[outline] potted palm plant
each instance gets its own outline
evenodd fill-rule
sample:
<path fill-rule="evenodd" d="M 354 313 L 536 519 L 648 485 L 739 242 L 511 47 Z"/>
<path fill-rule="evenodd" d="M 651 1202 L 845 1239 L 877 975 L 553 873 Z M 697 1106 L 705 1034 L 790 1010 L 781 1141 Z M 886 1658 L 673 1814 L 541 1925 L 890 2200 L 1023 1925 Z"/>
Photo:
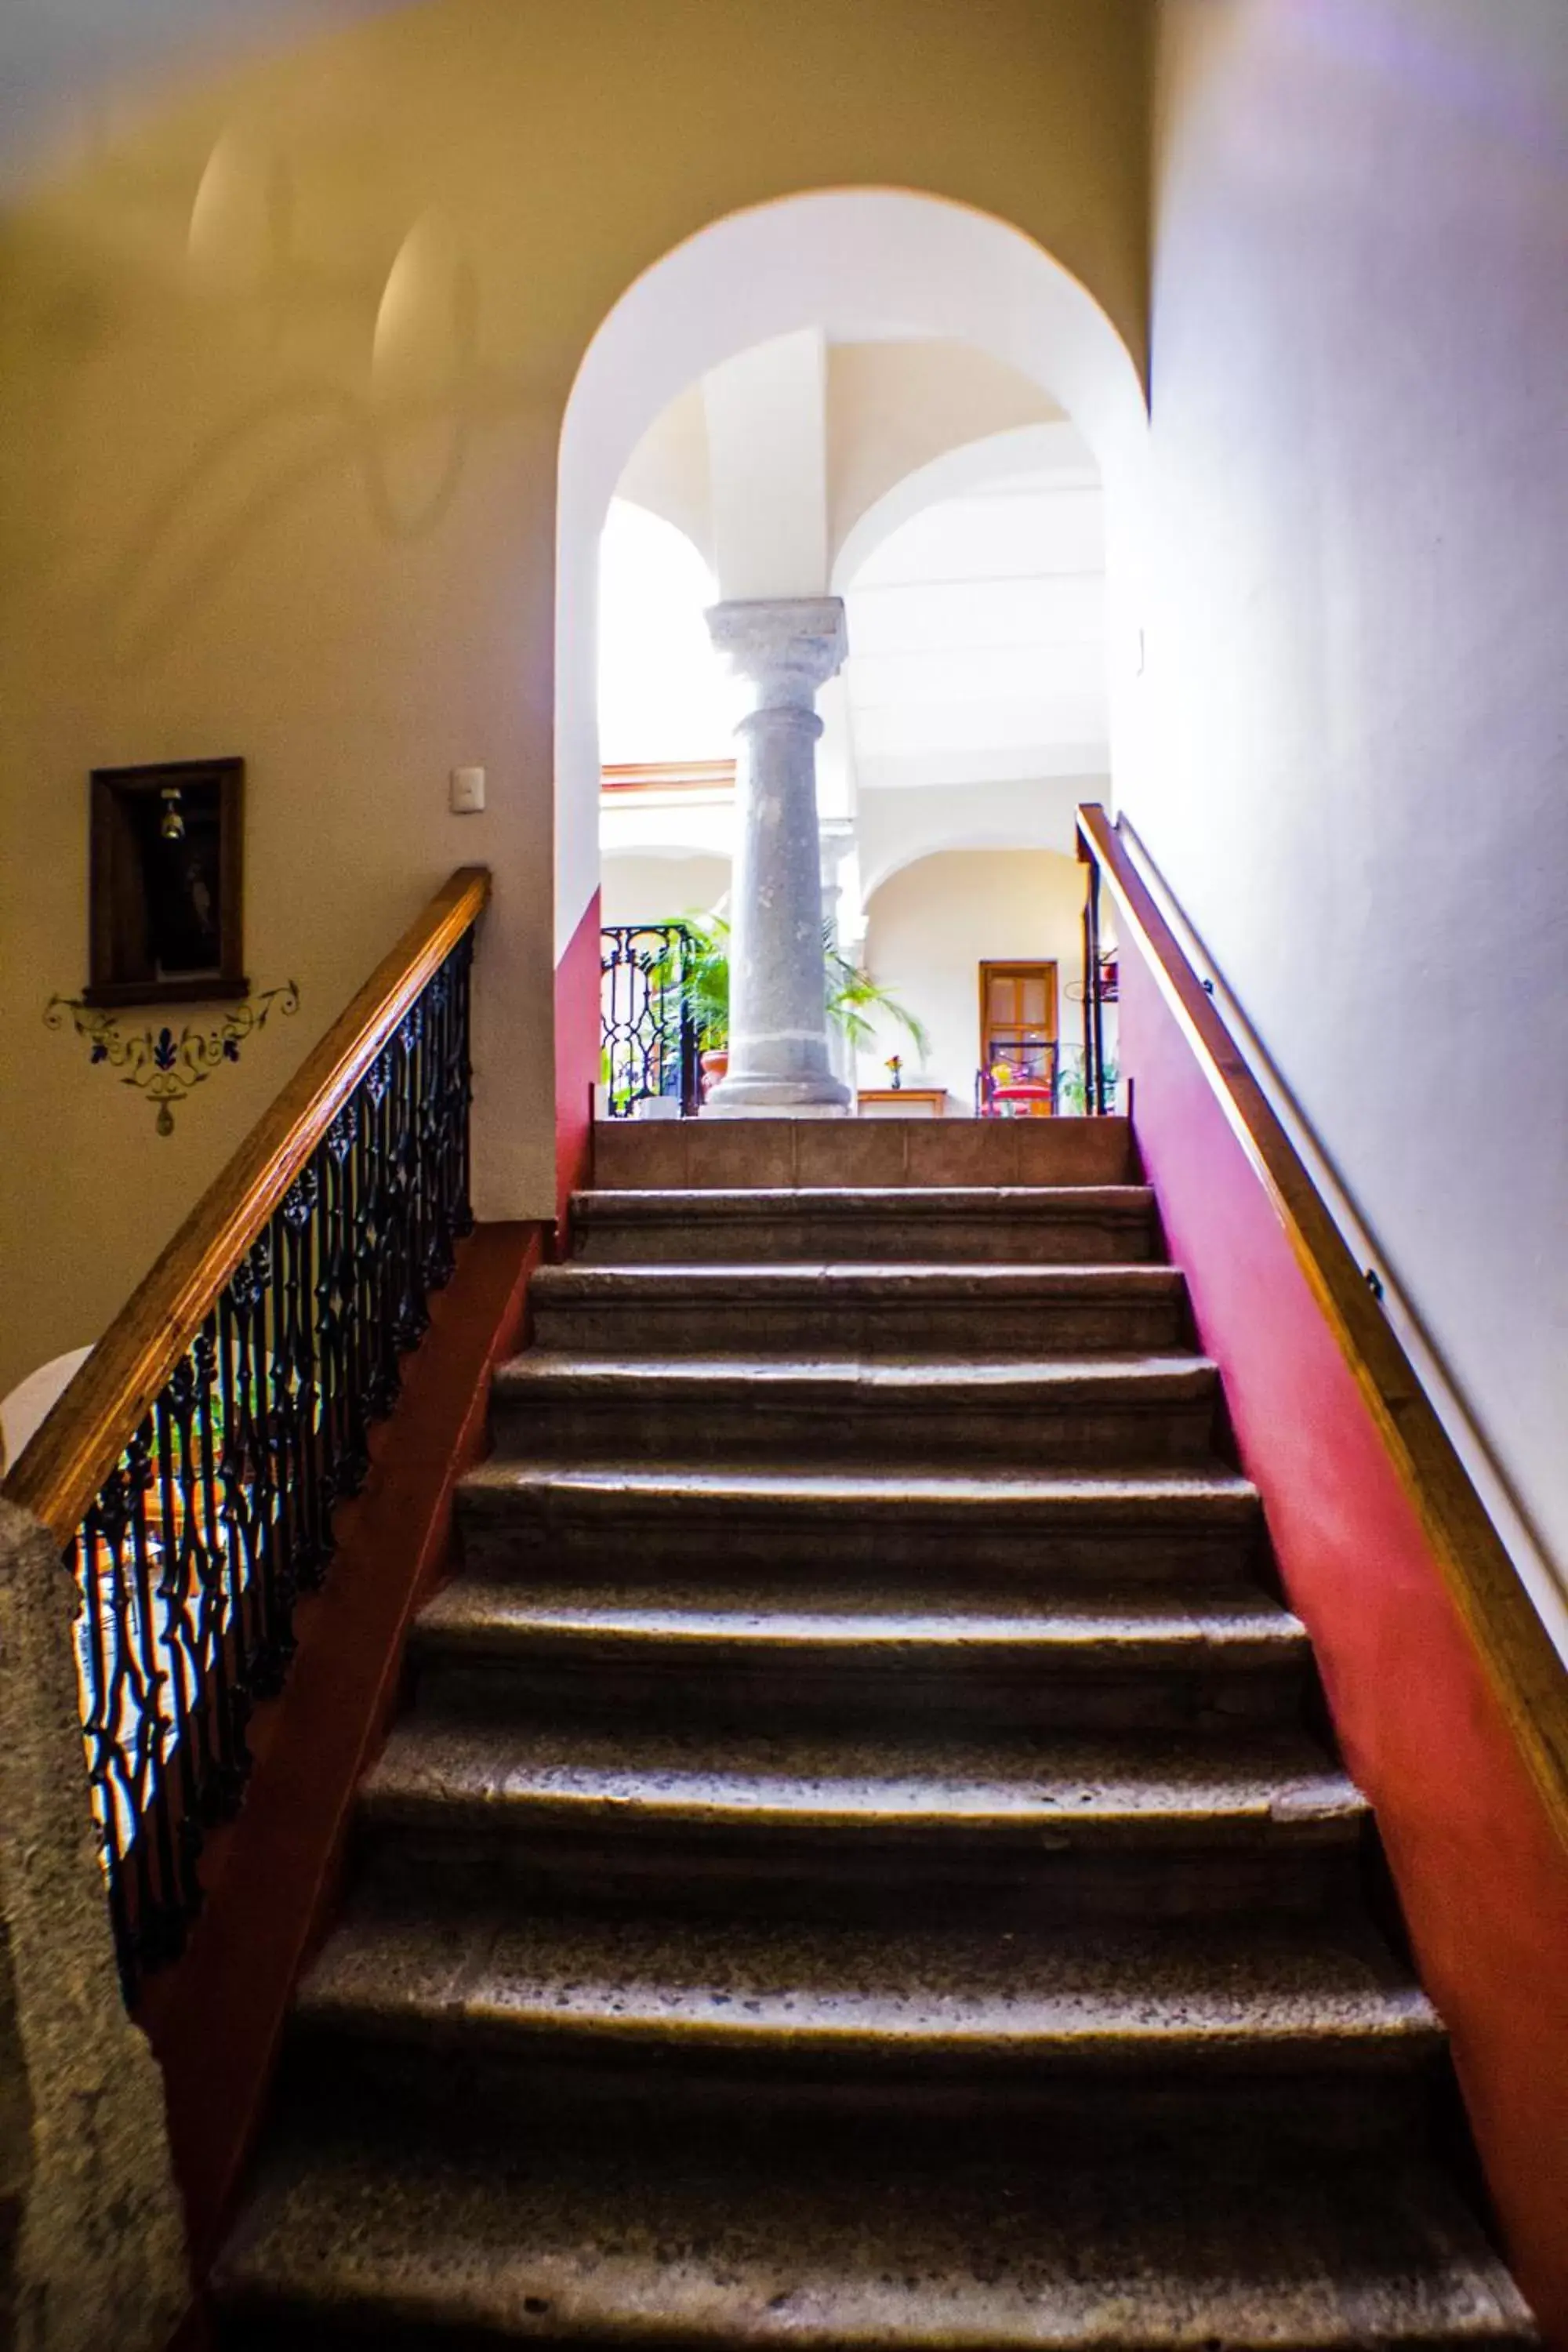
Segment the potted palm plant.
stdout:
<path fill-rule="evenodd" d="M 723 917 L 713 916 L 702 920 L 687 919 L 688 940 L 681 960 L 681 981 L 687 1007 L 696 1026 L 705 1092 L 727 1074 L 730 998 L 730 926 Z"/>
<path fill-rule="evenodd" d="M 874 1044 L 876 1017 L 880 1016 L 905 1031 L 923 1061 L 930 1052 L 930 1035 L 923 1024 L 864 971 L 837 950 L 824 927 L 827 1016 L 858 1050 Z"/>
<path fill-rule="evenodd" d="M 679 987 L 697 1028 L 705 1082 L 713 1084 L 727 1072 L 730 1000 L 730 926 L 722 916 L 683 918 L 684 947 L 668 950 L 649 975 L 657 987 Z M 830 929 L 824 928 L 826 1009 L 828 1019 L 857 1049 L 873 1043 L 877 1015 L 890 1021 L 907 1034 L 923 1058 L 930 1051 L 930 1034 L 919 1019 L 832 944 Z"/>

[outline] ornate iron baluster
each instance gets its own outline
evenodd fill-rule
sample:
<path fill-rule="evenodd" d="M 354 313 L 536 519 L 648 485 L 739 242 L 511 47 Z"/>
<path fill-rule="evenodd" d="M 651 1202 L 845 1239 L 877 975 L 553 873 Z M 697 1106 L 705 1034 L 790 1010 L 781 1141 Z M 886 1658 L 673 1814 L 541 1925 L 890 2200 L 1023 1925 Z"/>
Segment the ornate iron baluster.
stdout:
<path fill-rule="evenodd" d="M 108 1874 L 110 1908 L 123 1986 L 129 2000 L 134 1988 L 132 1921 L 126 1885 L 124 1838 L 119 1833 L 122 1801 L 120 1781 L 124 1761 L 113 1710 L 122 1686 L 119 1572 L 111 1529 L 117 1518 L 124 1473 L 119 1470 L 110 1476 L 66 1559 L 81 1597 L 83 1629 L 78 1643 L 89 1773 Z M 123 1804 L 123 1819 L 134 1819 L 129 1804 Z"/>
<path fill-rule="evenodd" d="M 205 1813 L 208 1820 L 229 1818 L 237 1807 L 251 1761 L 245 1734 L 250 1709 L 242 1622 L 243 1556 L 222 1500 L 221 1447 L 226 1391 L 220 1375 L 219 1316 L 215 1310 L 194 1342 L 191 1356 L 196 1399 L 193 1421 L 195 1446 L 194 1472 L 198 1492 L 204 1557 L 203 1576 L 211 1608 L 212 1711 L 216 1750 L 212 1781 L 205 1792 Z"/>
<path fill-rule="evenodd" d="M 284 1464 L 280 1456 L 277 1390 L 279 1355 L 276 1254 L 278 1217 L 231 1280 L 231 1287 L 240 1285 L 239 1368 L 240 1410 L 238 1484 L 253 1540 L 258 1584 L 258 1640 L 253 1664 L 253 1686 L 258 1696 L 270 1696 L 279 1689 L 295 1645 L 292 1629 L 294 1586 Z"/>
<path fill-rule="evenodd" d="M 445 1142 L 450 1087 L 448 1024 L 450 978 L 445 971 L 432 982 L 426 997 L 425 1066 L 419 1100 L 419 1148 L 425 1233 L 421 1267 L 426 1291 L 438 1289 L 449 1279 L 455 1261 L 446 1177 Z"/>
<path fill-rule="evenodd" d="M 1083 918 L 1084 1025 L 1084 1108 L 1089 1116 L 1104 1116 L 1108 1110 L 1103 1049 L 1102 980 L 1100 928 L 1100 870 L 1092 858 L 1087 865 L 1087 887 Z"/>
<path fill-rule="evenodd" d="M 231 1564 L 237 1690 L 247 1711 L 261 1685 L 258 1679 L 265 1638 L 260 1547 L 245 1473 L 245 1406 L 241 1378 L 244 1363 L 243 1306 L 250 1278 L 248 1265 L 242 1263 L 217 1302 L 217 1339 L 222 1423 L 217 1465 L 226 1551 Z"/>
<path fill-rule="evenodd" d="M 460 941 L 447 965 L 453 979 L 452 1003 L 453 1019 L 448 1052 L 448 1064 L 451 1082 L 447 1108 L 447 1176 L 452 1228 L 456 1238 L 465 1238 L 473 1231 L 475 1223 L 470 1200 L 470 1108 L 472 1098 L 470 1004 L 474 940 L 470 933 Z"/>
<path fill-rule="evenodd" d="M 374 1334 L 364 1401 L 367 1418 L 380 1418 L 391 1410 L 401 1386 L 395 1332 L 398 1289 L 400 1225 L 399 1173 L 394 1147 L 395 1054 L 391 1047 L 374 1063 L 365 1080 L 365 1127 L 363 1160 L 367 1181 L 363 1237 L 369 1322 Z"/>
<path fill-rule="evenodd" d="M 158 1622 L 158 1565 L 150 1538 L 146 1499 L 154 1482 L 153 1419 L 151 1414 L 133 1437 L 126 1455 L 130 1586 L 128 1599 L 136 1665 L 129 1781 L 134 1811 L 133 1836 L 146 1856 L 133 1936 L 139 1959 L 153 1964 L 178 1952 L 183 1942 L 185 1912 L 182 1847 L 165 1777 L 165 1766 L 174 1744 L 175 1719 L 170 1705 L 173 1680 Z"/>
<path fill-rule="evenodd" d="M 161 1567 L 155 1592 L 160 1612 L 154 1629 L 169 1706 L 169 1736 L 162 1757 L 165 1802 L 171 1776 L 178 1781 L 180 1806 L 172 1834 L 178 1860 L 181 1898 L 194 1908 L 201 1897 L 195 1864 L 201 1840 L 201 1790 L 211 1780 L 213 1762 L 205 1696 L 203 1609 L 199 1576 L 194 1579 L 183 1462 L 194 1406 L 194 1373 L 188 1357 L 176 1365 L 153 1410 L 159 1524 L 148 1541 Z"/>
<path fill-rule="evenodd" d="M 297 1589 L 312 1590 L 320 1585 L 332 1542 L 323 1510 L 317 1349 L 318 1339 L 312 1243 L 320 1191 L 314 1162 L 303 1169 L 284 1201 L 280 1213 L 281 1268 L 279 1294 L 282 1329 L 279 1356 L 284 1373 L 279 1394 L 288 1470 L 284 1482 L 289 1503 L 291 1570 Z"/>
<path fill-rule="evenodd" d="M 425 1251 L 425 1209 L 419 1130 L 419 1085 L 424 1032 L 422 1007 L 416 1004 L 398 1031 L 395 1046 L 398 1295 L 394 1328 L 395 1347 L 400 1356 L 416 1349 L 428 1326 L 422 1271 Z"/>
<path fill-rule="evenodd" d="M 335 1119 L 317 1157 L 321 1226 L 316 1287 L 316 1315 L 322 1353 L 322 1510 L 327 1513 L 337 1499 L 358 1491 L 369 1461 L 358 1378 L 359 1290 L 355 1266 L 353 1208 L 355 1123 L 351 1111 Z"/>

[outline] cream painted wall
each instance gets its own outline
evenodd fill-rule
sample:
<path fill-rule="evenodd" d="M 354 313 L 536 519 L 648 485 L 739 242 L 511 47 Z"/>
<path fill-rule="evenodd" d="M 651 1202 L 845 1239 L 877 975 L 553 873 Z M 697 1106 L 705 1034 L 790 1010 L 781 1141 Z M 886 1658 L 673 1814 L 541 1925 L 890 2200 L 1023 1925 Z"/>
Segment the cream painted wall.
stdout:
<path fill-rule="evenodd" d="M 174 72 L 211 71 L 257 51 L 297 44 L 304 29 L 386 11 L 399 0 L 10 0 L 4 26 L 4 72 L 0 76 L 0 187 L 23 189 L 47 159 L 92 135 L 100 117 L 137 103 L 137 93 Z"/>
<path fill-rule="evenodd" d="M 0 499 L 7 557 L 0 596 L 0 803 L 10 846 L 4 875 L 6 1147 L 0 1180 L 5 1286 L 0 1386 L 105 1323 L 239 1137 L 405 922 L 454 863 L 482 857 L 498 874 L 479 974 L 477 1188 L 482 1215 L 545 1213 L 552 1199 L 552 812 L 556 449 L 568 392 L 589 340 L 620 294 L 664 252 L 719 215 L 809 186 L 924 188 L 1016 223 L 1083 281 L 1141 352 L 1145 287 L 1147 26 L 1143 0 L 864 0 L 732 1 L 625 0 L 571 10 L 552 0 L 430 0 L 151 109 L 0 223 Z M 249 761 L 247 960 L 257 984 L 298 978 L 303 1011 L 255 1041 L 180 1113 L 173 1140 L 155 1139 L 148 1108 L 41 1022 L 44 1000 L 84 979 L 86 772 L 95 763 L 238 751 Z M 446 814 L 446 771 L 458 761 L 488 766 L 489 813 L 462 821 Z M 191 254 L 197 194 L 220 145 L 222 163 Z"/>
<path fill-rule="evenodd" d="M 1060 417 L 1061 410 L 1032 380 L 989 353 L 956 341 L 925 339 L 835 345 L 827 352 L 828 485 L 831 551 L 836 560 L 850 530 L 895 484 L 949 451 L 991 436 Z"/>
<path fill-rule="evenodd" d="M 982 961 L 1057 960 L 1058 967 L 1058 1034 L 1065 1041 L 1080 1042 L 1082 1016 L 1062 992 L 1079 974 L 1083 877 L 1075 858 L 1047 851 L 962 850 L 932 855 L 900 870 L 875 893 L 869 904 L 865 961 L 870 974 L 926 1025 L 932 1048 L 923 1066 L 924 1079 L 949 1089 L 948 1116 L 971 1113 L 979 1053 L 978 967 Z M 886 1085 L 883 1059 L 896 1051 L 903 1057 L 905 1085 L 921 1078 L 921 1058 L 904 1033 L 883 1021 L 876 1050 L 860 1055 L 859 1084 Z"/>
<path fill-rule="evenodd" d="M 605 924 L 672 921 L 690 914 L 710 914 L 730 887 L 731 861 L 716 856 L 648 855 L 640 856 L 605 856 L 602 867 L 601 916 Z"/>
<path fill-rule="evenodd" d="M 1324 1146 L 1371 1235 L 1370 1250 L 1420 1320 L 1546 1549 L 1568 1568 L 1568 1259 L 1563 1224 L 1568 1192 L 1568 678 L 1560 625 L 1568 519 L 1568 40 L 1560 0 L 1371 0 L 1302 8 L 1291 0 L 1173 0 L 1163 11 L 1152 346 L 1156 591 L 1148 614 L 1146 688 L 1159 758 L 1122 783 L 1122 799 Z"/>

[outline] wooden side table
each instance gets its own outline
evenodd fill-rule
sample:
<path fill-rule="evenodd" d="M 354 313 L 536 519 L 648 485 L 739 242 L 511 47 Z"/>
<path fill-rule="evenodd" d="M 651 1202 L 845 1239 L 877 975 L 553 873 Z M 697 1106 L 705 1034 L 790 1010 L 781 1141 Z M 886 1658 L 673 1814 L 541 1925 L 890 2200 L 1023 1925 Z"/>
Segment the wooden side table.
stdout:
<path fill-rule="evenodd" d="M 866 1117 L 942 1118 L 945 1114 L 949 1096 L 943 1087 L 905 1087 L 900 1088 L 879 1087 L 858 1089 L 857 1098 L 859 1115 Z"/>

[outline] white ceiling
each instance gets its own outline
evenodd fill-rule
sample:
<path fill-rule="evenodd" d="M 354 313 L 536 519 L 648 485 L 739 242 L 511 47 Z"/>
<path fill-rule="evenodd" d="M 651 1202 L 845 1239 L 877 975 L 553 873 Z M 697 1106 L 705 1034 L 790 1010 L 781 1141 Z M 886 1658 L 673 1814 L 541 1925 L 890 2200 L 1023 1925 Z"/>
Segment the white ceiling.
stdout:
<path fill-rule="evenodd" d="M 1070 427 L 1055 425 L 1005 436 L 996 446 L 996 473 L 931 499 L 894 524 L 840 583 L 847 604 L 850 655 L 845 676 L 859 789 L 1020 781 L 1101 772 L 1109 766 L 1109 718 L 1105 670 L 1102 495 L 1092 463 Z M 1016 463 L 1026 441 L 1037 454 L 1033 465 Z"/>
<path fill-rule="evenodd" d="M 997 785 L 1103 775 L 1109 769 L 1102 501 L 1098 469 L 1082 437 L 1041 393 L 981 352 L 929 340 L 837 346 L 824 357 L 820 330 L 762 344 L 702 379 L 658 418 L 622 477 L 621 496 L 676 523 L 712 563 L 718 595 L 844 594 L 850 647 L 843 677 L 823 694 L 818 798 L 825 813 L 848 814 L 859 790 Z M 697 684 L 705 663 L 693 602 L 691 657 L 680 684 L 667 647 L 659 696 L 672 730 L 684 705 L 692 741 L 669 750 L 627 648 L 679 600 L 675 583 L 616 574 L 635 555 L 628 511 L 602 591 L 602 726 L 619 742 L 659 736 L 662 751 L 618 751 L 616 757 L 708 756 L 720 718 L 716 691 Z"/>

